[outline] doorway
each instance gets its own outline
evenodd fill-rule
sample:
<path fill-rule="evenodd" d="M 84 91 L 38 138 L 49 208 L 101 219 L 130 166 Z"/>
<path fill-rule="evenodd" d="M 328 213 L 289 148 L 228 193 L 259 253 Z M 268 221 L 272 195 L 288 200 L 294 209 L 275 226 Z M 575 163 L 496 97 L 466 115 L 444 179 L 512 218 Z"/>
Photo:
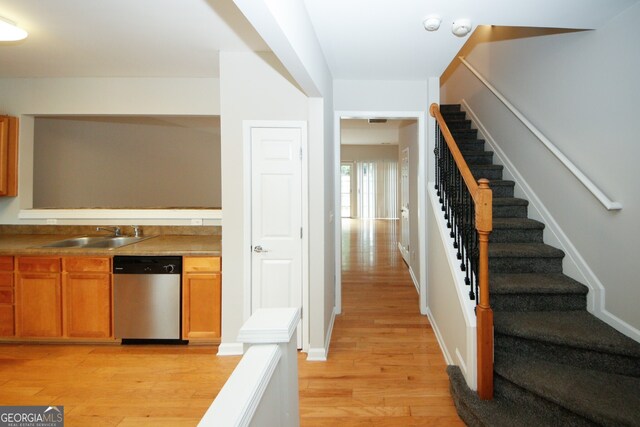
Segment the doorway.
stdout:
<path fill-rule="evenodd" d="M 407 154 L 405 161 L 409 164 L 409 173 L 406 173 L 405 179 L 413 189 L 413 197 L 403 203 L 408 211 L 405 216 L 405 239 L 402 238 L 401 224 L 402 213 L 399 205 L 402 200 L 401 170 L 402 166 L 401 152 L 402 148 L 385 137 L 385 132 L 379 133 L 376 143 L 382 146 L 395 145 L 395 184 L 390 184 L 398 201 L 393 215 L 386 214 L 380 215 L 377 205 L 374 215 L 369 214 L 368 218 L 388 218 L 397 222 L 398 231 L 395 246 L 397 252 L 402 253 L 401 248 L 406 247 L 405 260 L 411 274 L 413 282 L 419 294 L 419 306 L 421 314 L 426 314 L 426 274 L 421 275 L 419 271 L 426 271 L 426 256 L 420 256 L 426 253 L 426 227 L 424 215 L 426 208 L 425 202 L 426 198 L 426 116 L 424 112 L 389 113 L 367 112 L 337 112 L 335 119 L 335 169 L 337 178 L 335 205 L 342 213 L 342 167 L 345 161 L 353 161 L 352 174 L 356 176 L 356 206 L 350 208 L 357 213 L 352 218 L 364 218 L 358 205 L 366 202 L 361 201 L 363 186 L 357 182 L 359 173 L 358 162 L 343 155 L 346 145 L 341 144 L 345 132 L 358 141 L 358 136 L 354 134 L 350 121 L 361 120 L 372 125 L 376 122 L 380 123 L 405 122 L 393 132 L 398 133 L 398 128 L 407 125 L 412 127 L 411 148 Z M 336 313 L 342 313 L 342 268 L 343 252 L 342 241 L 344 220 L 336 221 L 335 228 L 336 250 Z M 382 116 L 387 120 L 379 120 Z M 410 242 L 413 235 L 414 243 Z M 406 228 L 410 228 L 408 234 Z"/>

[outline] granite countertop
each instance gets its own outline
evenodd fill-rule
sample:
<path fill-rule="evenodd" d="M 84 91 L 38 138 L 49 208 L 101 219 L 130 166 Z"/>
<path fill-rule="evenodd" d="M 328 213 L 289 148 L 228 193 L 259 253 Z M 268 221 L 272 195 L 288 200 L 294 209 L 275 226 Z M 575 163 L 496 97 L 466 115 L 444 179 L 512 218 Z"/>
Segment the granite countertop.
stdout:
<path fill-rule="evenodd" d="M 78 237 L 78 235 L 42 234 L 0 234 L 0 255 L 37 255 L 44 256 L 49 255 L 53 256 L 86 255 L 106 256 L 121 255 L 184 255 L 221 256 L 221 235 L 162 235 L 149 238 L 140 242 L 113 249 L 93 248 L 44 248 L 40 246 L 69 238 Z"/>

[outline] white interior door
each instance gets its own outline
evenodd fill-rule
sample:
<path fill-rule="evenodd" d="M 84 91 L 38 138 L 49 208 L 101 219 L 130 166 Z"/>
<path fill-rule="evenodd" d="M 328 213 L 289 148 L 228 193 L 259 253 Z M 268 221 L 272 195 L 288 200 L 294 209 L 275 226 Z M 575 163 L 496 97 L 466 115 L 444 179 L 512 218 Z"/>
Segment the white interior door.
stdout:
<path fill-rule="evenodd" d="M 252 253 L 251 288 L 251 311 L 261 308 L 294 307 L 302 307 L 302 128 L 251 128 L 251 249 Z M 302 328 L 298 327 L 298 344 L 302 343 Z"/>
<path fill-rule="evenodd" d="M 401 177 L 400 181 L 401 191 L 401 235 L 400 250 L 405 262 L 409 263 L 409 252 L 410 230 L 409 218 L 410 214 L 409 205 L 409 147 L 403 149 L 401 153 Z"/>

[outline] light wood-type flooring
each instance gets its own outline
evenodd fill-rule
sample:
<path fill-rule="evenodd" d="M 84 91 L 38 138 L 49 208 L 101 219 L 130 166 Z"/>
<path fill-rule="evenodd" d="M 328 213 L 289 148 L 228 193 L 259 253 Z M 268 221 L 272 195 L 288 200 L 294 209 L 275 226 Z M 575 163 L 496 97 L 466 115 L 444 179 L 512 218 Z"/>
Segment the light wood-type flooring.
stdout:
<path fill-rule="evenodd" d="M 342 314 L 336 318 L 328 362 L 307 362 L 302 352 L 299 358 L 300 410 L 302 426 L 462 426 L 452 402 L 443 358 L 427 318 L 419 314 L 417 293 L 397 249 L 397 223 L 393 221 L 369 221 L 343 220 L 343 257 Z M 0 344 L 0 405 L 64 405 L 66 426 L 195 426 L 238 362 L 240 357 L 216 357 L 217 347 L 174 346 L 27 345 Z"/>

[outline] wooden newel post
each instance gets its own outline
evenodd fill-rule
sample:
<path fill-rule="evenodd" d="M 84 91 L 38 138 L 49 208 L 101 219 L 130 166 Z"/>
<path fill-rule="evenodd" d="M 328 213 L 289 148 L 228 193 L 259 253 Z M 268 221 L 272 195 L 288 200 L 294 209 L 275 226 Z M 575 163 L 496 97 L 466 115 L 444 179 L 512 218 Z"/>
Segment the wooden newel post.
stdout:
<path fill-rule="evenodd" d="M 474 198 L 476 210 L 476 228 L 478 233 L 479 249 L 478 279 L 479 287 L 479 299 L 476 308 L 477 332 L 477 363 L 478 394 L 481 399 L 487 400 L 493 398 L 493 312 L 490 305 L 489 292 L 489 262 L 488 251 L 489 235 L 492 230 L 492 193 L 487 179 L 478 180 L 479 187 Z"/>

